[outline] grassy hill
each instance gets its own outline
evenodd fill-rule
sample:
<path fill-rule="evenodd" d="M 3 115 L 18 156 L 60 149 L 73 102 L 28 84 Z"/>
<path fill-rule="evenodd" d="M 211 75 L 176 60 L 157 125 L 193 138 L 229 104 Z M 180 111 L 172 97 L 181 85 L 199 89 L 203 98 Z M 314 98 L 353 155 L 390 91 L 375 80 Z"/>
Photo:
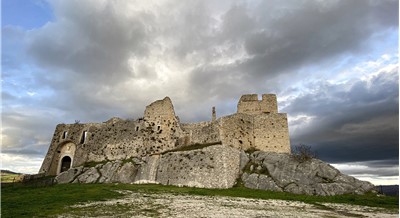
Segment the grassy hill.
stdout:
<path fill-rule="evenodd" d="M 7 170 L 1 170 L 0 173 L 1 179 L 1 183 L 6 183 L 19 182 L 21 180 L 22 176 L 22 174 L 14 172 Z"/>

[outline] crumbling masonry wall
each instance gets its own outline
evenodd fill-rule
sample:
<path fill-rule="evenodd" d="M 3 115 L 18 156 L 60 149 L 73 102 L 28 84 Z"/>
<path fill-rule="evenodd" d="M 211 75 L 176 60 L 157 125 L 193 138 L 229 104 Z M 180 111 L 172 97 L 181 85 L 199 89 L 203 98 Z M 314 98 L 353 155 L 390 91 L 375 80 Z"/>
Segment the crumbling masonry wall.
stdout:
<path fill-rule="evenodd" d="M 199 123 L 180 124 L 183 130 L 183 131 L 187 133 L 186 136 L 186 141 L 184 144 L 188 145 L 192 144 L 196 144 L 212 143 L 221 141 L 219 129 L 220 127 L 218 122 L 201 122 Z"/>
<path fill-rule="evenodd" d="M 125 120 L 117 118 L 113 118 L 106 122 L 102 123 L 94 123 L 82 124 L 78 123 L 72 124 L 59 124 L 56 128 L 50 147 L 39 172 L 48 175 L 56 175 L 59 173 L 58 168 L 61 156 L 60 154 L 62 146 L 66 143 L 72 143 L 76 145 L 76 150 L 73 159 L 72 167 L 80 166 L 88 162 L 100 162 L 112 160 L 119 160 L 128 159 L 132 157 L 140 157 L 152 154 L 161 153 L 176 148 L 179 144 L 177 143 L 184 134 L 180 128 L 178 119 L 175 116 L 173 107 L 170 99 L 166 98 L 153 103 L 145 108 L 145 117 L 134 120 Z M 86 136 L 83 140 L 84 135 Z"/>

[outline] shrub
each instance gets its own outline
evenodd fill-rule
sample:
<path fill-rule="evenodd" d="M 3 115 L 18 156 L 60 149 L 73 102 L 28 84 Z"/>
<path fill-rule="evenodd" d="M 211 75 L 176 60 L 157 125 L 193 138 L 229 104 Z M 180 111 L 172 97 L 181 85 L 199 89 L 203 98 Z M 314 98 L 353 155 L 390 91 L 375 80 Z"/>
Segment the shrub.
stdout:
<path fill-rule="evenodd" d="M 310 160 L 314 158 L 317 158 L 317 156 L 315 152 L 311 150 L 311 146 L 308 146 L 304 144 L 300 144 L 300 145 L 295 146 L 292 152 L 292 157 L 298 161 L 300 162 L 304 162 Z"/>

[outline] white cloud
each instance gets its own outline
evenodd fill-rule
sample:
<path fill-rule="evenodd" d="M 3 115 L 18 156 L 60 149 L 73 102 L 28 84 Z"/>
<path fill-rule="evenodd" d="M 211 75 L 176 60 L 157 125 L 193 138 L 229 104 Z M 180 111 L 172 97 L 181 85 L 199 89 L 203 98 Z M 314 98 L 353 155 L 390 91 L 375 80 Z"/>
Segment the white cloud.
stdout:
<path fill-rule="evenodd" d="M 399 180 L 398 173 L 399 169 L 398 165 L 388 166 L 375 167 L 371 166 L 371 163 L 365 162 L 356 162 L 352 163 L 331 164 L 336 168 L 343 173 L 353 176 L 361 180 L 368 181 L 375 185 L 394 185 L 399 184 Z M 379 173 L 383 174 L 385 175 L 379 175 Z"/>
<path fill-rule="evenodd" d="M 38 173 L 39 170 L 43 160 L 43 158 L 39 157 L 33 157 L 29 155 L 6 154 L 5 154 L 3 152 L 1 155 L 2 166 L 1 164 L 1 169 L 5 169 L 20 173 L 29 174 L 34 174 Z"/>

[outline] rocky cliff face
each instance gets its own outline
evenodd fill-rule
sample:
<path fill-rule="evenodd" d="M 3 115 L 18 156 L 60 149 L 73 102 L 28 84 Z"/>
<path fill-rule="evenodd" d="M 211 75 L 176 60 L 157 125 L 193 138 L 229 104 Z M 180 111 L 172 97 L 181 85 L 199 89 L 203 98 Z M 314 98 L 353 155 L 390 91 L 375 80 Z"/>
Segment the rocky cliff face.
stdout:
<path fill-rule="evenodd" d="M 149 156 L 141 158 L 134 158 L 122 161 L 120 160 L 98 164 L 91 167 L 80 166 L 62 173 L 55 178 L 60 183 L 157 183 L 168 185 L 184 186 L 206 188 L 230 188 L 239 182 L 248 188 L 313 195 L 334 195 L 352 193 L 361 194 L 373 190 L 374 186 L 370 183 L 358 180 L 353 177 L 342 174 L 336 169 L 323 161 L 316 159 L 300 162 L 288 154 L 257 151 L 249 154 L 226 145 L 216 145 L 199 149 L 184 151 L 173 151 L 162 154 Z"/>
<path fill-rule="evenodd" d="M 288 154 L 262 152 L 258 151 L 248 155 L 248 162 L 243 169 L 241 179 L 245 187 L 257 189 L 288 192 L 298 194 L 319 195 L 324 196 L 331 195 L 348 194 L 352 193 L 357 194 L 361 194 L 373 190 L 374 186 L 370 182 L 361 181 L 353 177 L 344 174 L 330 165 L 320 160 L 316 159 L 300 162 Z"/>

